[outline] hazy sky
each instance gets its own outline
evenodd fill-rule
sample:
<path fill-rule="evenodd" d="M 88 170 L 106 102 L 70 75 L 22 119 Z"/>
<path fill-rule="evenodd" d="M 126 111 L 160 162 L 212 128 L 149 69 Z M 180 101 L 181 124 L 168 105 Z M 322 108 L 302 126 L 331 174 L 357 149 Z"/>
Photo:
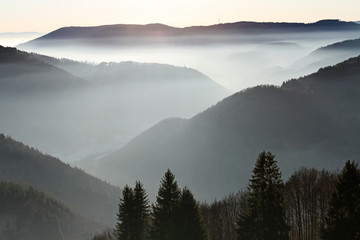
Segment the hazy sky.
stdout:
<path fill-rule="evenodd" d="M 160 23 L 180 27 L 195 25 L 207 25 L 219 23 L 241 21 L 267 21 L 312 22 L 322 19 L 339 19 L 351 21 L 360 20 L 359 12 L 360 6 L 360 0 L 260 0 L 60 0 L 5 0 L 1 2 L 0 27 L 0 32 L 16 32 L 29 31 L 48 32 L 64 26 L 82 26 L 127 23 L 143 24 L 150 23 Z"/>

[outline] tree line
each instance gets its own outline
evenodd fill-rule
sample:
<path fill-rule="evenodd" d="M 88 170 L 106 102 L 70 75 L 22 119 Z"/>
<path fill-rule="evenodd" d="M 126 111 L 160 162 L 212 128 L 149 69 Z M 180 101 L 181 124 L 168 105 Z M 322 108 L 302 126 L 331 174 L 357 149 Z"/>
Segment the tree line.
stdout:
<path fill-rule="evenodd" d="M 269 152 L 261 152 L 258 157 L 247 189 L 230 194 L 221 200 L 210 203 L 198 203 L 188 188 L 179 189 L 173 173 L 168 169 L 161 181 L 155 203 L 150 206 L 146 192 L 141 182 L 137 181 L 133 189 L 127 185 L 123 189 L 120 199 L 115 230 L 107 230 L 92 239 L 97 240 L 236 240 L 289 240 L 344 239 L 353 240 L 360 239 L 360 170 L 355 162 L 348 160 L 340 174 L 324 170 L 320 171 L 315 169 L 302 168 L 294 172 L 287 181 L 283 182 L 280 170 L 273 154 Z"/>

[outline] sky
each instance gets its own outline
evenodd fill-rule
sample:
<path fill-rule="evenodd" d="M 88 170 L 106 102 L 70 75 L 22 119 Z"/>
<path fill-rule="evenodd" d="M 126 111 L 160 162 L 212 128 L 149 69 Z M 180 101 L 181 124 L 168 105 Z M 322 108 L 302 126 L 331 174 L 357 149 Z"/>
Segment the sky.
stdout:
<path fill-rule="evenodd" d="M 356 21 L 360 20 L 359 12 L 360 6 L 359 0 L 265 0 L 139 0 L 30 0 L 5 0 L 1 2 L 0 21 L 0 32 L 25 32 L 32 31 L 46 33 L 65 26 L 93 26 L 111 24 L 136 24 L 161 23 L 177 27 L 181 27 L 197 25 L 207 25 L 230 22 L 243 21 L 276 22 L 313 22 L 323 19 L 339 19 L 347 21 Z"/>

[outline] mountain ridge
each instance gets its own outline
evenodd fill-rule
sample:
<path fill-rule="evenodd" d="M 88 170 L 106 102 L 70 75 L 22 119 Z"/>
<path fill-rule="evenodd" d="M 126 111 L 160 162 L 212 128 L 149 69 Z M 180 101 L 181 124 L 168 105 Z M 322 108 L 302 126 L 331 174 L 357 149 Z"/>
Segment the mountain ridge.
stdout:
<path fill-rule="evenodd" d="M 87 39 L 92 41 L 86 44 L 100 44 L 105 45 L 113 42 L 116 38 L 126 45 L 131 45 L 145 43 L 159 44 L 160 43 L 168 43 L 181 44 L 179 43 L 195 44 L 228 41 L 234 41 L 229 39 L 204 39 L 198 36 L 211 36 L 226 37 L 223 35 L 256 34 L 262 34 L 288 32 L 295 32 L 332 31 L 352 30 L 356 31 L 360 30 L 360 26 L 353 22 L 348 22 L 337 20 L 322 20 L 312 23 L 299 23 L 277 22 L 255 22 L 245 21 L 230 23 L 226 23 L 203 26 L 193 26 L 180 28 L 168 26 L 164 24 L 148 24 L 144 25 L 134 24 L 119 24 L 95 26 L 83 27 L 63 27 L 28 42 L 18 45 L 18 47 L 23 48 L 34 46 L 38 46 L 50 44 L 49 40 L 76 40 Z M 172 40 L 163 41 L 162 38 L 183 37 L 190 36 L 195 37 L 190 39 Z M 131 42 L 125 39 L 133 39 Z M 71 44 L 69 43 L 61 43 L 64 44 Z M 138 39 L 139 37 L 145 39 Z"/>
<path fill-rule="evenodd" d="M 360 128 L 357 123 L 360 116 L 356 103 L 360 101 L 358 92 L 360 88 L 360 56 L 359 56 L 299 79 L 286 82 L 281 87 L 267 86 L 260 86 L 244 90 L 226 98 L 210 108 L 188 120 L 165 120 L 144 132 L 113 154 L 100 160 L 96 175 L 106 177 L 111 182 L 120 182 L 133 181 L 133 177 L 125 172 L 130 172 L 137 177 L 141 176 L 143 181 L 155 189 L 157 183 L 153 177 L 161 174 L 159 168 L 170 168 L 178 178 L 185 179 L 185 185 L 189 186 L 203 199 L 217 198 L 245 187 L 258 152 L 268 149 L 275 154 L 286 179 L 293 170 L 302 166 L 335 169 L 341 166 L 343 159 L 360 159 L 360 153 L 356 147 L 360 142 L 354 140 L 360 132 Z M 112 169 L 125 169 L 115 176 Z"/>

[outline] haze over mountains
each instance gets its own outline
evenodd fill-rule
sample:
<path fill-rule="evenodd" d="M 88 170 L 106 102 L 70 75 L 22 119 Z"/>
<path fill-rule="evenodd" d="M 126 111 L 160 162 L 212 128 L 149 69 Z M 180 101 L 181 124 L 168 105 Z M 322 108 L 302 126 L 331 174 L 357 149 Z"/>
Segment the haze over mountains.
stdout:
<path fill-rule="evenodd" d="M 5 48 L 0 45 L 0 80 L 2 86 L 0 90 L 0 97 L 15 98 L 27 96 L 31 97 L 39 95 L 51 95 L 55 93 L 77 90 L 84 87 L 90 83 L 72 75 L 65 71 L 37 59 L 27 53 L 19 51 L 13 48 Z"/>
<path fill-rule="evenodd" d="M 203 199 L 213 199 L 246 186 L 258 152 L 265 150 L 274 152 L 285 177 L 301 166 L 332 169 L 341 167 L 345 159 L 360 159 L 358 135 L 360 134 L 359 122 L 360 114 L 358 105 L 360 85 L 360 56 L 331 67 L 324 68 L 315 73 L 303 78 L 286 82 L 281 87 L 261 86 L 239 92 L 227 98 L 205 111 L 188 120 L 180 119 L 169 119 L 161 122 L 132 140 L 117 152 L 99 161 L 96 174 L 114 183 L 131 182 L 138 176 L 152 189 L 156 189 L 157 180 L 165 168 L 169 168 Z"/>
<path fill-rule="evenodd" d="M 39 37 L 43 35 L 43 33 L 35 32 L 0 32 L 0 45 L 11 47 L 13 47 L 17 45 L 31 40 Z"/>
<path fill-rule="evenodd" d="M 295 63 L 318 48 L 344 40 L 360 38 L 360 26 L 353 22 L 345 22 L 337 20 L 324 20 L 309 24 L 299 23 L 275 23 L 241 22 L 181 28 L 176 28 L 160 24 L 136 25 L 126 25 L 122 24 L 93 27 L 64 27 L 31 41 L 18 46 L 21 50 L 31 51 L 61 58 L 69 58 L 83 61 L 104 62 L 134 61 L 139 62 L 153 62 L 191 67 L 200 71 L 227 88 L 236 91 L 261 84 L 280 84 L 289 78 L 303 76 L 317 70 L 317 69 L 296 68 Z"/>
<path fill-rule="evenodd" d="M 89 239 L 97 230 L 114 226 L 121 188 L 138 180 L 142 181 L 152 201 L 159 186 L 159 179 L 169 167 L 181 182 L 192 190 L 199 200 L 221 199 L 227 194 L 243 189 L 247 184 L 258 153 L 264 150 L 274 153 L 285 178 L 302 166 L 332 170 L 341 168 L 345 159 L 359 161 L 360 103 L 360 27 L 359 23 L 334 20 L 324 20 L 313 23 L 270 23 L 242 22 L 182 28 L 176 28 L 160 24 L 136 25 L 112 25 L 93 27 L 65 27 L 18 46 L 21 49 L 0 47 L 0 239 Z M 75 169 L 66 163 L 80 167 Z"/>
<path fill-rule="evenodd" d="M 295 62 L 293 65 L 294 69 L 296 66 L 298 69 L 302 68 L 307 70 L 305 71 L 315 71 L 315 70 L 325 66 L 333 65 L 337 63 L 360 54 L 360 39 L 350 39 L 352 40 L 347 40 L 339 42 L 334 43 L 326 46 L 321 47 L 312 52 L 307 56 Z"/>
<path fill-rule="evenodd" d="M 66 161 L 79 161 L 86 157 L 92 157 L 106 153 L 123 144 L 129 139 L 162 119 L 173 116 L 191 117 L 203 109 L 227 96 L 230 92 L 198 71 L 188 68 L 157 64 L 141 64 L 132 62 L 92 64 L 73 61 L 65 59 L 58 59 L 19 51 L 15 49 L 0 47 L 0 82 L 2 83 L 0 109 L 4 113 L 0 117 L 0 131 L 17 138 L 22 141 L 31 143 L 46 152 L 60 157 Z"/>

